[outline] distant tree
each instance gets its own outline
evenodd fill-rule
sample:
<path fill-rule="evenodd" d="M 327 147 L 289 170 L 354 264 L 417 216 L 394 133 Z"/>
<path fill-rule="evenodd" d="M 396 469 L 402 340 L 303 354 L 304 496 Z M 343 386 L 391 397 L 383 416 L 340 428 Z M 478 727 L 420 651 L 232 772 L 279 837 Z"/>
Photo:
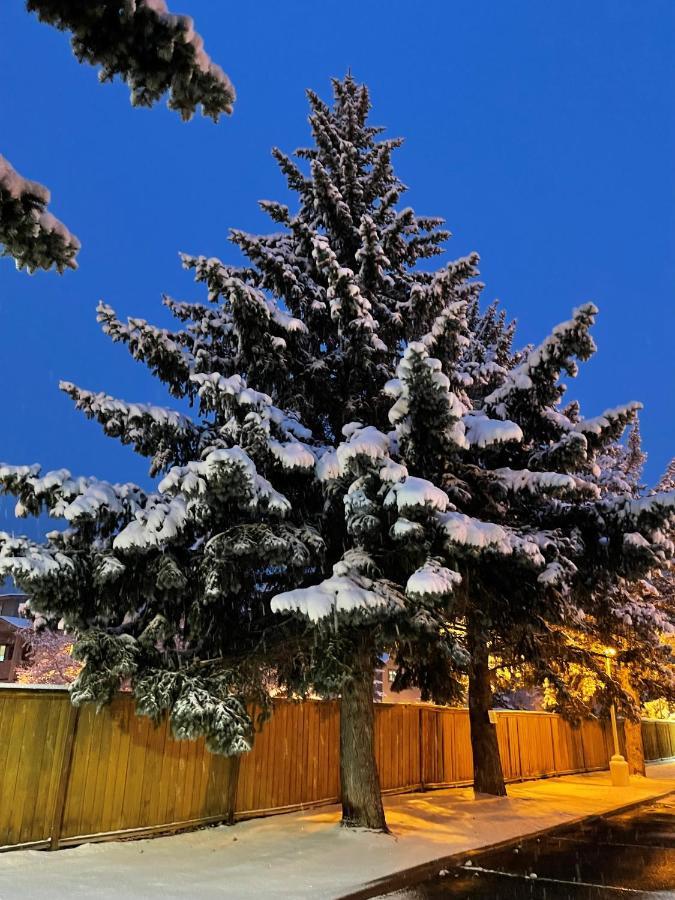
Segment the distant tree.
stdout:
<path fill-rule="evenodd" d="M 675 619 L 675 562 L 671 559 L 667 565 L 658 568 L 652 574 L 650 579 L 652 600 L 662 613 Z M 661 493 L 669 491 L 675 491 L 675 458 L 670 461 L 655 488 L 655 493 Z M 669 706 L 675 710 L 675 696 L 663 692 L 655 703 L 661 702 L 662 706 Z M 664 639 L 669 646 L 675 650 L 675 629 L 664 635 Z M 652 695 L 642 698 L 647 707 Z M 670 534 L 671 539 L 675 544 L 675 528 Z"/>
<path fill-rule="evenodd" d="M 183 120 L 190 120 L 200 104 L 204 115 L 216 121 L 222 113 L 231 113 L 235 95 L 233 86 L 221 68 L 210 59 L 190 17 L 171 14 L 164 0 L 33 0 L 27 0 L 26 9 L 37 14 L 40 20 L 72 33 L 72 46 L 77 60 L 100 66 L 99 80 L 108 82 L 118 75 L 131 87 L 131 99 L 134 106 L 151 106 L 168 92 L 170 109 L 178 111 Z M 78 268 L 75 259 L 81 243 L 46 208 L 50 200 L 50 191 L 40 183 L 23 179 L 4 158 L 0 155 L 0 255 L 13 257 L 17 267 L 32 273 L 39 269 L 63 271 Z"/>
<path fill-rule="evenodd" d="M 597 477 L 599 486 L 604 493 L 611 493 L 628 494 L 636 498 L 643 492 L 642 475 L 647 456 L 642 447 L 639 419 L 637 415 L 629 429 L 627 438 L 625 442 L 615 441 L 599 454 L 596 463 L 598 471 Z"/>
<path fill-rule="evenodd" d="M 53 630 L 47 628 L 37 629 L 25 629 L 23 637 L 27 648 L 27 653 L 22 664 L 16 668 L 16 682 L 27 684 L 49 684 L 62 685 L 71 684 L 76 678 L 83 665 L 73 658 L 71 654 L 74 638 L 57 629 Z"/>
<path fill-rule="evenodd" d="M 655 491 L 658 492 L 666 492 L 675 490 L 675 457 L 668 464 L 664 473 L 657 484 Z"/>
<path fill-rule="evenodd" d="M 619 571 L 615 580 L 606 586 L 606 595 L 582 630 L 567 628 L 565 632 L 572 648 L 582 647 L 598 661 L 595 667 L 579 659 L 569 666 L 560 668 L 555 685 L 548 685 L 546 699 L 548 708 L 576 715 L 605 714 L 610 703 L 615 703 L 623 714 L 628 760 L 632 772 L 645 773 L 639 718 L 644 704 L 659 698 L 675 700 L 675 682 L 673 673 L 672 636 L 675 629 L 675 599 L 673 595 L 670 553 L 666 551 L 672 536 L 667 533 L 673 526 L 666 521 L 664 534 L 655 535 L 662 551 L 656 552 L 637 579 Z M 616 503 L 628 495 L 636 504 L 649 503 L 649 497 L 666 496 L 673 487 L 666 475 L 648 495 L 642 483 L 642 470 L 646 456 L 641 447 L 639 424 L 636 418 L 625 443 L 614 441 L 597 458 L 593 476 L 605 502 Z M 608 678 L 603 668 L 607 651 L 613 653 L 612 676 Z M 641 543 L 640 538 L 629 535 L 627 541 Z"/>

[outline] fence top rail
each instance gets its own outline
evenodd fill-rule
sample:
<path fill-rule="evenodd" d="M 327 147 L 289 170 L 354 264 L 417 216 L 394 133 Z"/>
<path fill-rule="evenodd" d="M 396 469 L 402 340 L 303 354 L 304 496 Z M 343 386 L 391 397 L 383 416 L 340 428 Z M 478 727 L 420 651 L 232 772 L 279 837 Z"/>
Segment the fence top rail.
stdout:
<path fill-rule="evenodd" d="M 66 693 L 69 691 L 69 685 L 37 684 L 29 684 L 17 682 L 0 683 L 0 691 L 25 691 L 29 692 L 36 691 L 40 691 Z"/>
<path fill-rule="evenodd" d="M 443 712 L 464 713 L 468 713 L 468 707 L 464 707 L 446 706 L 418 701 L 417 702 L 411 701 L 402 702 L 392 701 L 376 701 L 376 707 L 389 707 L 393 708 L 404 707 L 412 707 L 434 712 Z M 499 715 L 526 715 L 531 716 L 535 715 L 553 718 L 562 718 L 560 714 L 539 710 L 511 710 L 496 707 L 491 711 Z"/>
<path fill-rule="evenodd" d="M 542 710 L 514 710 L 495 707 L 492 711 L 499 715 L 522 715 L 533 716 L 533 715 L 559 719 L 563 717 L 559 713 L 555 713 Z M 596 717 L 588 717 L 593 719 Z"/>
<path fill-rule="evenodd" d="M 445 706 L 419 701 L 407 701 L 401 702 L 389 700 L 385 701 L 375 701 L 375 707 L 405 708 L 408 707 L 413 708 L 417 708 L 430 711 L 463 712 L 467 711 L 467 707 L 457 707 Z"/>
<path fill-rule="evenodd" d="M 51 693 L 63 696 L 69 695 L 69 685 L 33 684 L 8 682 L 0 684 L 0 692 L 15 692 L 27 694 L 36 693 Z M 410 701 L 403 702 L 389 701 L 376 702 L 377 707 L 398 708 L 415 708 L 431 712 L 444 713 L 464 714 L 468 711 L 466 707 L 443 706 L 430 703 Z M 496 708 L 492 711 L 501 716 L 525 715 L 529 717 L 536 716 L 558 719 L 562 718 L 561 714 L 537 710 L 513 710 Z M 277 697 L 274 702 L 292 704 L 305 702 L 324 703 L 335 702 L 336 698 L 332 700 L 323 700 L 316 698 L 308 698 L 304 700 L 293 698 Z M 671 725 L 675 728 L 675 719 L 665 719 L 642 717 L 641 722 L 650 724 Z M 120 699 L 133 699 L 129 691 L 122 691 L 116 696 Z M 588 721 L 601 721 L 594 717 L 589 717 Z"/>

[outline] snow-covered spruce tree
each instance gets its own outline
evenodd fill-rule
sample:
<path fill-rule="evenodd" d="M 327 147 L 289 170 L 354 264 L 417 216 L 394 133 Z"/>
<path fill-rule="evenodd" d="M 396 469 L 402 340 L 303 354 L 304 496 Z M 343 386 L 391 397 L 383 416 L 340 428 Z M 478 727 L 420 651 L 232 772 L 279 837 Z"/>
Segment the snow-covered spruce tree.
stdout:
<path fill-rule="evenodd" d="M 660 691 L 670 696 L 675 687 L 672 658 L 663 636 L 673 630 L 673 612 L 655 603 L 649 580 L 655 569 L 660 569 L 674 549 L 668 534 L 673 522 L 673 494 L 662 494 L 641 501 L 640 476 L 645 457 L 640 445 L 639 424 L 635 418 L 625 446 L 616 445 L 622 429 L 622 409 L 612 410 L 597 419 L 582 420 L 574 404 L 566 411 L 574 429 L 586 434 L 586 458 L 565 466 L 565 472 L 596 486 L 599 492 L 598 501 L 581 504 L 576 512 L 572 508 L 564 515 L 572 542 L 582 539 L 581 552 L 567 556 L 577 569 L 563 586 L 572 602 L 571 614 L 558 621 L 551 619 L 555 643 L 546 652 L 550 660 L 549 667 L 535 666 L 540 682 L 543 675 L 555 696 L 558 710 L 574 717 L 601 709 L 606 715 L 610 702 L 614 702 L 625 715 L 629 759 L 635 771 L 644 771 L 639 723 L 640 700 Z M 580 703 L 574 684 L 580 673 L 599 686 L 590 702 Z M 612 678 L 606 676 L 604 652 L 610 646 L 617 652 Z"/>
<path fill-rule="evenodd" d="M 151 106 L 169 91 L 168 107 L 179 112 L 184 121 L 190 119 L 200 104 L 205 115 L 217 120 L 222 113 L 231 113 L 235 97 L 234 88 L 222 69 L 212 61 L 204 49 L 204 43 L 189 16 L 171 14 L 164 0 L 50 0 L 27 0 L 26 9 L 37 14 L 40 20 L 72 34 L 71 44 L 78 61 L 100 66 L 99 79 L 108 82 L 118 75 L 130 86 L 132 103 L 137 106 Z"/>
<path fill-rule="evenodd" d="M 1 568 L 29 587 L 36 606 L 80 632 L 77 651 L 86 663 L 73 692 L 74 701 L 109 699 L 122 681 L 130 679 L 140 711 L 159 716 L 168 711 L 178 736 L 205 734 L 211 749 L 237 753 L 250 746 L 251 726 L 243 702 L 262 693 L 269 669 L 291 687 L 342 695 L 342 789 L 345 823 L 383 828 L 384 821 L 373 754 L 372 678 L 379 652 L 397 638 L 406 644 L 407 674 L 438 700 L 453 698 L 453 671 L 465 658 L 445 624 L 456 575 L 438 563 L 443 548 L 434 515 L 447 507 L 447 495 L 431 483 L 410 476 L 399 462 L 387 417 L 391 400 L 384 391 L 410 336 L 436 329 L 437 340 L 451 347 L 455 323 L 445 308 L 476 291 L 469 283 L 476 260 L 459 260 L 436 274 L 416 270 L 417 260 L 434 255 L 445 236 L 437 221 L 397 208 L 403 187 L 392 172 L 391 155 L 399 140 L 378 140 L 379 129 L 367 125 L 368 93 L 349 78 L 336 84 L 333 110 L 310 94 L 314 147 L 298 154 L 309 162 L 309 175 L 278 150 L 274 154 L 300 204 L 295 214 L 279 203 L 262 203 L 280 229 L 265 238 L 232 232 L 250 264 L 240 268 L 201 258 L 183 258 L 208 289 L 211 306 L 165 301 L 185 327 L 173 334 L 135 319 L 123 324 L 107 305 L 98 307 L 103 329 L 166 383 L 171 393 L 198 404 L 198 418 L 143 404 L 131 404 L 64 384 L 80 409 L 101 422 L 106 431 L 152 459 L 152 474 L 165 474 L 156 492 L 20 467 L 3 467 L 2 489 L 19 497 L 19 513 L 49 512 L 68 521 L 67 530 L 49 535 L 45 545 L 4 537 Z M 321 582 L 305 596 L 295 590 Z"/>
<path fill-rule="evenodd" d="M 560 407 L 565 387 L 559 382 L 562 371 L 574 377 L 578 360 L 587 360 L 595 348 L 589 332 L 597 310 L 590 303 L 576 310 L 572 319 L 557 326 L 541 345 L 510 358 L 511 330 L 491 316 L 492 328 L 504 332 L 499 364 L 476 365 L 484 356 L 475 324 L 462 351 L 449 353 L 429 335 L 407 346 L 396 380 L 387 388 L 398 397 L 389 417 L 397 429 L 399 457 L 408 467 L 444 489 L 453 507 L 436 519 L 445 534 L 444 562 L 462 576 L 453 611 L 464 623 L 469 654 L 469 705 L 476 791 L 502 794 L 505 790 L 495 730 L 488 719 L 495 673 L 506 666 L 527 670 L 535 683 L 552 683 L 565 701 L 565 676 L 574 664 L 602 674 L 603 658 L 594 654 L 593 643 L 615 639 L 626 615 L 625 605 L 613 589 L 619 578 L 629 584 L 671 555 L 673 547 L 663 529 L 672 521 L 675 499 L 673 492 L 636 500 L 626 490 L 604 496 L 597 482 L 597 457 L 619 438 L 640 404 L 613 409 L 596 418 L 582 419 L 577 404 Z M 641 611 L 642 638 L 657 643 L 663 622 L 649 603 Z M 578 646 L 569 640 L 570 628 L 584 634 L 585 642 Z"/>
<path fill-rule="evenodd" d="M 108 699 L 122 680 L 130 679 L 140 711 L 169 716 L 179 737 L 206 734 L 210 748 L 237 753 L 251 743 L 251 725 L 243 703 L 252 696 L 262 697 L 270 673 L 291 688 L 341 696 L 341 774 L 344 823 L 385 828 L 373 750 L 373 668 L 381 651 L 392 651 L 398 664 L 397 685 L 419 684 L 425 697 L 447 702 L 458 695 L 458 671 L 468 668 L 477 788 L 503 791 L 494 726 L 489 725 L 490 655 L 517 655 L 548 675 L 550 654 L 565 644 L 558 631 L 595 602 L 595 584 L 635 549 L 638 562 L 660 550 L 654 532 L 673 499 L 655 497 L 639 507 L 600 502 L 597 487 L 584 479 L 596 451 L 621 432 L 632 413 L 631 407 L 585 422 L 560 410 L 559 374 L 593 351 L 588 332 L 595 310 L 585 306 L 538 348 L 513 358 L 510 329 L 493 307 L 479 315 L 476 255 L 427 272 L 416 263 L 437 253 L 446 234 L 435 220 L 398 207 L 403 188 L 391 166 L 394 142 L 368 124 L 369 94 L 349 77 L 335 84 L 332 108 L 310 93 L 313 147 L 298 151 L 299 164 L 277 150 L 274 155 L 298 200 L 297 210 L 266 200 L 262 205 L 279 227 L 268 236 L 231 233 L 249 264 L 230 267 L 215 259 L 183 258 L 208 289 L 210 306 L 165 300 L 184 327 L 173 333 L 134 318 L 124 324 L 108 306 L 98 307 L 103 329 L 166 383 L 171 393 L 197 403 L 199 416 L 122 401 L 65 384 L 64 388 L 86 414 L 152 460 L 152 472 L 164 475 L 157 492 L 5 466 L 0 484 L 19 498 L 19 512 L 47 509 L 70 524 L 41 545 L 5 537 L 1 565 L 34 595 L 36 604 L 80 631 L 79 654 L 86 660 L 73 699 Z M 621 552 L 624 532 L 641 533 L 645 547 L 635 536 Z"/>
<path fill-rule="evenodd" d="M 426 277 L 419 275 L 404 301 L 395 306 L 404 319 L 396 377 L 388 381 L 383 392 L 396 400 L 387 417 L 395 429 L 376 451 L 376 434 L 362 435 L 364 421 L 386 431 L 373 400 L 367 415 L 355 405 L 347 409 L 359 425 L 342 426 L 347 441 L 323 459 L 319 471 L 345 505 L 348 533 L 353 543 L 348 558 L 366 572 L 374 561 L 390 581 L 406 587 L 407 600 L 423 585 L 431 599 L 436 591 L 448 625 L 460 619 L 465 626 L 470 662 L 470 698 L 477 790 L 504 791 L 495 732 L 489 721 L 491 653 L 502 660 L 528 662 L 541 678 L 553 678 L 561 662 L 582 652 L 569 647 L 562 625 L 589 617 L 618 572 L 634 577 L 669 549 L 648 518 L 664 522 L 670 514 L 673 497 L 649 503 L 649 513 L 635 517 L 646 532 L 644 553 L 617 550 L 624 532 L 638 527 L 637 521 L 628 525 L 609 502 L 599 510 L 600 493 L 594 482 L 594 457 L 621 434 L 637 405 L 610 411 L 597 419 L 581 420 L 574 406 L 563 412 L 559 406 L 565 388 L 558 383 L 561 371 L 576 374 L 575 356 L 585 360 L 595 348 L 588 332 L 596 311 L 590 304 L 582 308 L 538 348 L 515 355 L 510 350 L 513 330 L 492 306 L 482 318 L 476 310 L 480 285 L 470 280 L 477 274 L 475 256 Z M 433 665 L 440 660 L 398 631 L 393 641 L 399 666 L 399 686 L 418 682 L 429 695 L 439 697 L 438 682 L 453 683 L 451 671 L 459 658 L 456 646 L 449 655 L 454 665 Z M 382 451 L 410 473 L 397 469 L 402 482 L 384 491 L 374 479 L 374 467 L 344 468 L 353 441 L 377 459 Z M 316 619 L 327 597 L 339 597 L 339 586 L 331 580 L 304 590 L 296 590 L 274 599 L 274 609 L 296 609 Z M 325 169 L 336 172 L 335 207 L 350 194 L 341 159 L 331 162 L 333 121 L 328 110 L 318 107 L 323 119 L 315 118 L 318 145 L 327 148 Z M 389 556 L 385 537 L 405 536 L 405 549 L 411 555 L 400 570 Z M 358 281 L 350 295 L 379 303 L 378 324 L 388 318 L 379 298 L 388 291 L 367 292 Z M 462 591 L 449 601 L 459 571 L 463 577 Z M 320 239 L 316 260 L 332 259 Z M 328 243 L 343 246 L 335 224 Z M 410 500 L 413 485 L 418 491 L 419 511 Z M 338 273 L 346 284 L 356 269 Z M 322 172 L 312 154 L 313 177 Z M 346 553 L 334 573 L 343 575 Z M 404 567 L 423 563 L 411 576 Z M 392 523 L 386 513 L 393 508 L 398 516 Z M 333 658 L 322 646 L 321 660 Z M 383 625 L 383 642 L 392 641 Z M 302 174 L 291 170 L 298 186 Z M 409 504 L 401 509 L 399 495 Z"/>
<path fill-rule="evenodd" d="M 62 272 L 67 268 L 76 269 L 77 265 L 75 258 L 80 248 L 79 240 L 70 233 L 66 226 L 52 215 L 47 209 L 50 199 L 49 190 L 41 184 L 22 178 L 4 157 L 0 156 L 0 255 L 14 258 L 17 268 L 33 272 L 40 268 L 47 270 L 53 267 Z"/>

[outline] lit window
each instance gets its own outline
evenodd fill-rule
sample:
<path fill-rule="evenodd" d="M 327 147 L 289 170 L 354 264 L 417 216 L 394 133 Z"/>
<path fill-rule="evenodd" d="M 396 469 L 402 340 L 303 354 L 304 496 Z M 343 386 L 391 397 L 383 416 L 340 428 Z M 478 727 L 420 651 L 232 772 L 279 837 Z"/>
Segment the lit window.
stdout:
<path fill-rule="evenodd" d="M 0 662 L 3 662 L 11 658 L 11 647 L 8 645 L 0 644 Z"/>
<path fill-rule="evenodd" d="M 388 676 L 389 684 L 393 684 L 395 680 L 396 676 L 397 673 L 395 669 L 391 669 L 389 670 L 388 671 Z"/>

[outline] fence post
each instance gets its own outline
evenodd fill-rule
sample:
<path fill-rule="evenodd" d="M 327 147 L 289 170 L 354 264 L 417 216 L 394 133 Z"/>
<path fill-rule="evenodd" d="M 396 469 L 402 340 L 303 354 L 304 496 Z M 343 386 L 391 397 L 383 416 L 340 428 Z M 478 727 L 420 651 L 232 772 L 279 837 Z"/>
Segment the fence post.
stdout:
<path fill-rule="evenodd" d="M 68 697 L 68 716 L 62 752 L 58 768 L 59 777 L 51 822 L 50 835 L 50 850 L 57 850 L 59 846 L 67 797 L 67 791 L 70 780 L 70 774 L 78 722 L 79 718 L 79 707 L 73 706 Z"/>
<path fill-rule="evenodd" d="M 556 734 L 553 723 L 554 721 L 552 716 L 549 720 L 550 729 L 549 727 L 551 747 L 551 757 L 553 765 L 552 772 L 551 774 L 555 774 L 559 769 L 559 753 L 556 752 Z"/>
<path fill-rule="evenodd" d="M 226 820 L 226 824 L 231 825 L 235 824 L 236 805 L 239 775 L 241 762 L 241 755 L 230 757 L 230 769 L 226 801 L 227 816 Z"/>
<path fill-rule="evenodd" d="M 418 729 L 420 772 L 420 790 L 424 792 L 425 786 L 424 746 L 423 729 L 423 706 L 418 706 Z"/>
<path fill-rule="evenodd" d="M 588 771 L 586 748 L 584 738 L 584 720 L 581 720 L 578 726 L 580 738 L 581 745 L 582 767 L 582 771 Z"/>

